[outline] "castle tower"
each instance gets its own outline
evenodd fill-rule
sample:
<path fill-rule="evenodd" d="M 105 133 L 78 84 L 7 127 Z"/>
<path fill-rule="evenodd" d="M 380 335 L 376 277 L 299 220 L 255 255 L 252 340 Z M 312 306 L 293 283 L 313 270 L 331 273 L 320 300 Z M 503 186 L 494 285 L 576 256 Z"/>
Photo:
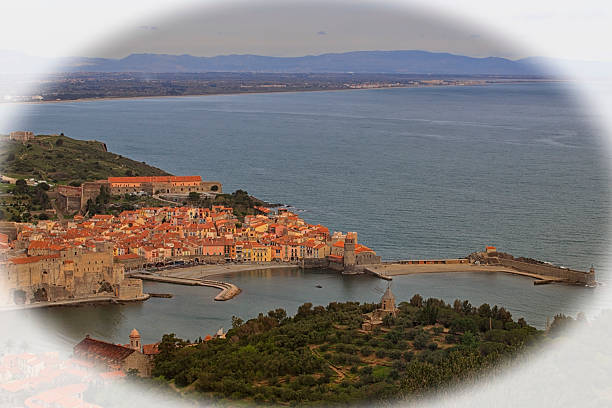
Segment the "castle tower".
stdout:
<path fill-rule="evenodd" d="M 356 242 L 356 233 L 348 232 L 345 239 L 344 244 L 344 249 L 343 262 L 345 270 L 350 270 L 355 266 L 356 262 L 355 250 Z"/>
<path fill-rule="evenodd" d="M 130 348 L 137 351 L 141 352 L 141 337 L 138 331 L 134 328 L 131 332 L 129 336 L 130 340 Z"/>

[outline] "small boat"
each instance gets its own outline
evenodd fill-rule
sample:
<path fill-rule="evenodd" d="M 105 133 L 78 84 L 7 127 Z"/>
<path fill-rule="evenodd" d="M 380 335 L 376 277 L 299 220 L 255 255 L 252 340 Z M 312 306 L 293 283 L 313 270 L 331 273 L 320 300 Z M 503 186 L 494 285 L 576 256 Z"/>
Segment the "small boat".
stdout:
<path fill-rule="evenodd" d="M 320 285 L 316 285 L 316 288 L 322 288 L 322 286 Z"/>

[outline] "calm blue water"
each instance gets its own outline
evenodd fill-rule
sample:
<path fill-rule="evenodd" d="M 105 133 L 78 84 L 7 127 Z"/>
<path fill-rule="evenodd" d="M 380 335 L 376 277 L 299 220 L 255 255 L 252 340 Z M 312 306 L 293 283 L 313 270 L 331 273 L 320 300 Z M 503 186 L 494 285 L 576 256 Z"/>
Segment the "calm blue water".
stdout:
<path fill-rule="evenodd" d="M 293 205 L 307 221 L 325 224 L 333 230 L 358 231 L 360 242 L 372 247 L 386 259 L 461 257 L 490 243 L 504 251 L 585 270 L 593 263 L 600 269 L 608 246 L 609 193 L 608 158 L 589 112 L 576 105 L 567 87 L 560 84 L 526 84 L 476 87 L 453 87 L 141 99 L 18 105 L 19 114 L 3 132 L 22 128 L 41 133 L 60 133 L 79 139 L 96 139 L 106 142 L 109 150 L 151 164 L 178 175 L 201 174 L 204 178 L 222 181 L 226 192 L 241 188 L 262 199 Z M 150 324 L 151 335 L 159 331 L 150 311 L 156 311 L 178 323 L 176 329 L 193 337 L 204 326 L 209 332 L 227 324 L 232 314 L 249 314 L 279 306 L 290 309 L 316 295 L 322 304 L 337 298 L 374 301 L 373 280 L 329 277 L 339 286 L 322 297 L 309 289 L 296 296 L 295 287 L 312 285 L 308 274 L 269 281 L 247 275 L 231 278 L 249 289 L 231 303 L 207 303 L 203 316 L 195 318 L 189 301 L 154 299 L 142 305 L 108 309 L 112 327 Z M 522 278 L 507 276 L 427 276 L 395 278 L 394 283 L 406 296 L 418 290 L 424 294 L 504 304 L 542 326 L 546 315 L 573 310 L 586 293 L 582 288 L 552 286 L 536 287 Z M 94 317 L 106 308 L 91 308 Z M 194 290 L 178 287 L 173 293 Z M 602 272 L 598 280 L 610 281 Z M 99 333 L 113 333 L 107 327 Z"/>

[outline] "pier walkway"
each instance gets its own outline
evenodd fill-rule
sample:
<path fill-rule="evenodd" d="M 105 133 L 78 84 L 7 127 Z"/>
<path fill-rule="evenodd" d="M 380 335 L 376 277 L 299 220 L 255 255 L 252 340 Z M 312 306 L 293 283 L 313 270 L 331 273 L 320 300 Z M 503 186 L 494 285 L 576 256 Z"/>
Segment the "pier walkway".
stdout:
<path fill-rule="evenodd" d="M 212 280 L 165 276 L 141 273 L 139 274 L 133 274 L 129 277 L 150 281 L 160 282 L 192 286 L 206 286 L 221 289 L 221 291 L 214 299 L 218 301 L 224 301 L 229 300 L 241 293 L 241 289 L 234 284 L 220 281 Z"/>

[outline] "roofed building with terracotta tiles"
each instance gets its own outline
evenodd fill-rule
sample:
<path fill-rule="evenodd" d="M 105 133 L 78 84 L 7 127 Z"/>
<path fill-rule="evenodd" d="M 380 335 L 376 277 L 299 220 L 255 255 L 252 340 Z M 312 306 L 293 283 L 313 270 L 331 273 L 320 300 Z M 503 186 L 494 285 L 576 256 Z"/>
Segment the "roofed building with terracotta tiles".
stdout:
<path fill-rule="evenodd" d="M 109 186 L 111 194 L 117 195 L 143 192 L 149 194 L 170 194 L 187 195 L 192 192 L 203 193 L 222 193 L 222 183 L 214 181 L 203 181 L 201 176 L 151 176 L 149 177 L 109 177 L 106 181 Z"/>
<path fill-rule="evenodd" d="M 92 338 L 88 335 L 73 348 L 73 354 L 75 358 L 91 362 L 100 368 L 106 371 L 120 370 L 127 373 L 133 370 L 138 370 L 138 375 L 146 377 L 150 376 L 154 361 L 154 356 L 159 353 L 158 347 L 159 343 L 142 345 L 140 333 L 135 329 L 129 335 L 130 343 L 125 345 L 115 344 Z"/>
<path fill-rule="evenodd" d="M 319 267 L 324 267 L 324 260 L 331 255 L 345 257 L 345 240 L 351 240 L 352 255 L 350 264 L 356 266 L 380 262 L 380 257 L 371 249 L 357 242 L 357 233 L 335 233 L 330 235 L 328 228 L 319 224 L 310 224 L 290 211 L 282 208 L 263 214 L 245 216 L 243 222 L 239 222 L 232 208 L 217 204 L 211 208 L 179 207 L 150 207 L 121 212 L 118 216 L 106 215 L 97 215 L 88 219 L 81 217 L 64 225 L 54 222 L 23 225 L 13 246 L 28 249 L 27 255 L 51 255 L 62 249 L 83 248 L 93 252 L 100 241 L 111 245 L 114 262 L 128 269 L 138 269 L 149 266 L 157 266 L 178 261 L 201 263 L 215 263 L 227 261 L 256 262 L 268 262 L 272 261 L 298 263 L 305 267 L 303 260 L 311 260 Z M 181 184 L 197 182 L 197 178 L 181 178 Z M 151 178 L 134 178 L 137 182 L 149 182 Z M 116 178 L 121 184 L 133 178 Z M 330 259 L 336 265 L 335 258 Z"/>

